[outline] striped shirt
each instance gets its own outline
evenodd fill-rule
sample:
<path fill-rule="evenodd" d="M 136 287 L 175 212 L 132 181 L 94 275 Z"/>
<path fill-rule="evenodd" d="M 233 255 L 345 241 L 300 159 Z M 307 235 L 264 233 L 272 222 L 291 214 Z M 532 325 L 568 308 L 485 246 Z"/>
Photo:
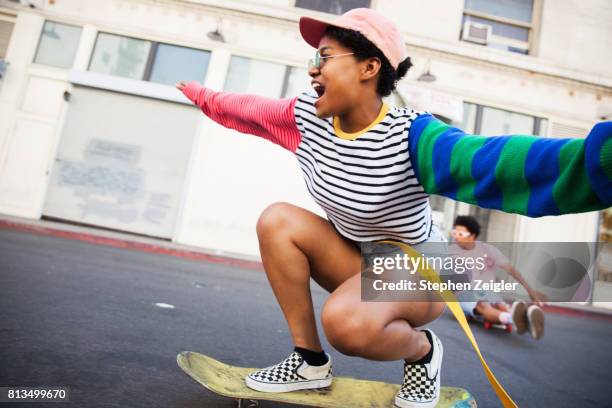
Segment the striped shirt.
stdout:
<path fill-rule="evenodd" d="M 329 219 L 343 236 L 358 242 L 388 239 L 399 240 L 408 243 L 418 243 L 427 239 L 432 226 L 431 211 L 427 195 L 415 176 L 409 155 L 407 132 L 418 113 L 412 110 L 385 106 L 373 126 L 352 140 L 348 140 L 338 135 L 337 128 L 331 119 L 318 119 L 314 105 L 316 94 L 304 93 L 298 97 L 295 107 L 296 123 L 301 135 L 301 141 L 295 152 L 303 173 L 308 190 L 313 198 L 325 211 Z"/>

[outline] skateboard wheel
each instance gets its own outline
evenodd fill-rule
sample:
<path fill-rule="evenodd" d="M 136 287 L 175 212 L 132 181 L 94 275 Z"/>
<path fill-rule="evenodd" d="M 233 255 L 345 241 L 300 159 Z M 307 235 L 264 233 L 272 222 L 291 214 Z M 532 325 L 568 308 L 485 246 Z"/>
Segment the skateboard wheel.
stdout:
<path fill-rule="evenodd" d="M 488 330 L 489 329 L 491 328 L 491 323 L 487 321 L 485 321 L 484 324 L 484 328 Z"/>
<path fill-rule="evenodd" d="M 506 326 L 506 330 L 508 333 L 512 333 L 512 325 L 508 324 Z"/>

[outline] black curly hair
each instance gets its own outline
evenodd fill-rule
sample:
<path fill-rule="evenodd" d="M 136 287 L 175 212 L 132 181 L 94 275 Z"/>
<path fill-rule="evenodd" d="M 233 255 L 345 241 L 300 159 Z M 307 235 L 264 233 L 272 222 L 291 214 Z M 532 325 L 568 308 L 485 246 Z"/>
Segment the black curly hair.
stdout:
<path fill-rule="evenodd" d="M 460 215 L 462 216 L 457 216 L 452 226 L 463 226 L 471 233 L 476 237 L 478 237 L 480 233 L 480 225 L 477 220 L 473 216 L 465 215 Z"/>
<path fill-rule="evenodd" d="M 389 61 L 384 55 L 381 50 L 377 47 L 363 35 L 357 31 L 330 26 L 328 26 L 324 34 L 334 39 L 344 46 L 350 49 L 355 53 L 354 57 L 359 61 L 374 57 L 380 59 L 381 63 L 377 86 L 377 93 L 383 97 L 391 94 L 396 88 L 397 82 L 405 76 L 412 63 L 409 57 L 400 63 L 396 71 L 392 66 Z"/>

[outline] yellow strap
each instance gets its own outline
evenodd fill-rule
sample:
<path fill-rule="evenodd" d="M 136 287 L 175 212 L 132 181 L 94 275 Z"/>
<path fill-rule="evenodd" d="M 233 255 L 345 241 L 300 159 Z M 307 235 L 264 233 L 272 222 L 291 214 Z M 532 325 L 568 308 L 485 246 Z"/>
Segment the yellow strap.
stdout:
<path fill-rule="evenodd" d="M 460 306 L 453 293 L 449 291 L 442 291 L 441 296 L 451 311 L 471 343 L 480 360 L 486 375 L 491 385 L 501 402 L 504 408 L 517 408 L 516 404 L 508 394 L 496 378 L 486 362 L 482 354 Z M 437 283 L 441 283 L 438 273 L 432 269 L 425 263 L 424 267 L 419 269 L 419 272 L 422 277 L 432 282 Z M 380 243 L 388 243 L 397 246 L 405 252 L 409 257 L 420 257 L 420 253 L 411 247 L 401 242 L 387 241 L 383 241 Z"/>

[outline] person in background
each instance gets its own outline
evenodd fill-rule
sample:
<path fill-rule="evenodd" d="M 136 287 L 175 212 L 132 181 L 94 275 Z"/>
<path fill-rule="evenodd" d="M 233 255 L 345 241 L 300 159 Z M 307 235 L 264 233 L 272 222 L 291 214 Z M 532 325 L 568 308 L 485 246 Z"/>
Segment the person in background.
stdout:
<path fill-rule="evenodd" d="M 517 334 L 523 334 L 528 330 L 534 339 L 540 339 L 544 333 L 544 313 L 540 307 L 546 300 L 546 296 L 533 288 L 527 283 L 521 274 L 496 247 L 476 240 L 480 233 L 480 225 L 474 217 L 464 215 L 456 217 L 451 234 L 456 244 L 452 250 L 454 256 L 477 258 L 483 257 L 485 268 L 472 270 L 471 281 L 480 280 L 484 282 L 495 281 L 495 272 L 498 267 L 504 270 L 526 289 L 527 293 L 534 303 L 528 307 L 523 301 L 516 301 L 509 307 L 502 299 L 492 300 L 490 295 L 486 295 L 489 301 L 482 299 L 478 301 L 478 296 L 474 301 L 460 300 L 460 304 L 467 317 L 481 318 L 485 321 L 494 324 L 514 324 Z"/>

